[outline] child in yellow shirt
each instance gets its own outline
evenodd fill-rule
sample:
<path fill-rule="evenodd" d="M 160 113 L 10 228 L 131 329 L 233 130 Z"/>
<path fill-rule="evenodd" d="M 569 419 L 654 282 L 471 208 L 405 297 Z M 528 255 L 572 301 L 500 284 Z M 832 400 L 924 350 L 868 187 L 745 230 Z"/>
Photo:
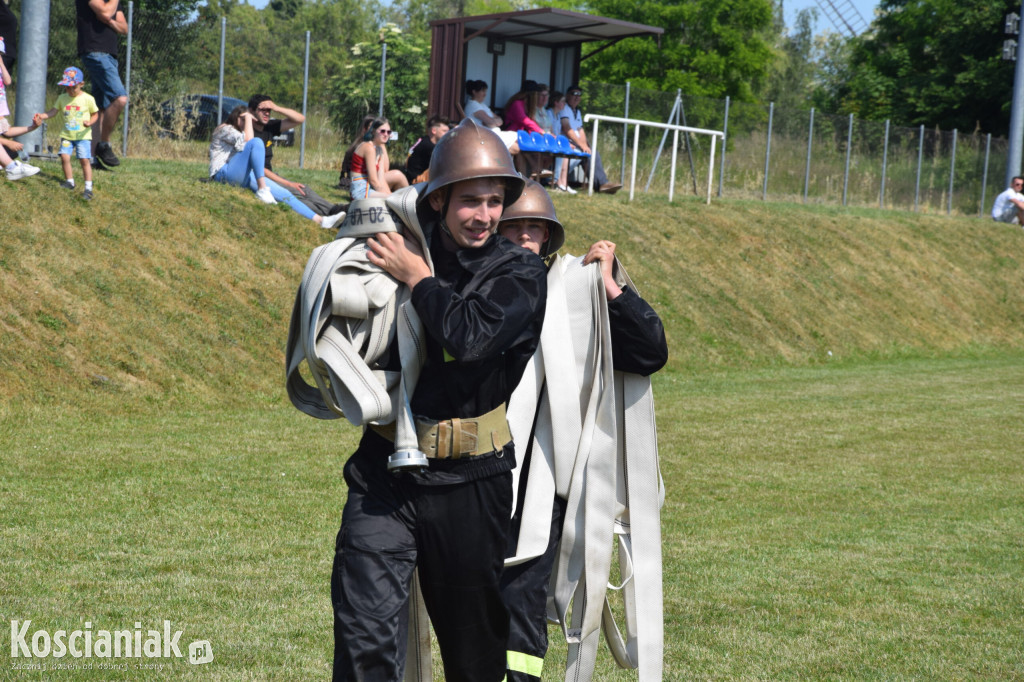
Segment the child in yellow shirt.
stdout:
<path fill-rule="evenodd" d="M 61 132 L 59 152 L 66 180 L 61 186 L 72 190 L 75 185 L 72 171 L 71 158 L 72 150 L 80 161 L 84 175 L 84 199 L 91 200 L 93 196 L 91 153 L 92 124 L 97 120 L 99 110 L 93 97 L 83 90 L 83 72 L 77 67 L 72 66 L 65 69 L 62 80 L 57 84 L 65 87 L 66 91 L 58 97 L 55 106 L 46 112 L 33 115 L 33 121 L 37 126 L 43 121 L 56 115 L 59 110 L 63 113 L 64 126 Z"/>

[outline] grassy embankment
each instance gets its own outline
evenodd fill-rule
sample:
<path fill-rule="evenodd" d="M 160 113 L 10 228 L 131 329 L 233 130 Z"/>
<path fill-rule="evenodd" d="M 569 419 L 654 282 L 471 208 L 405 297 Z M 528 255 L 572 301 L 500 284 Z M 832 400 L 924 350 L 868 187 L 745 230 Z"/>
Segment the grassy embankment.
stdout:
<path fill-rule="evenodd" d="M 664 316 L 672 352 L 671 366 L 655 377 L 666 500 L 663 515 L 665 546 L 666 679 L 1018 678 L 1024 675 L 1021 653 L 1024 564 L 1021 444 L 1024 440 L 1024 233 L 986 221 L 738 201 L 712 203 L 579 196 L 556 198 L 569 232 L 566 250 L 578 254 L 596 237 L 613 238 L 638 287 Z M 199 183 L 200 164 L 129 161 L 121 171 L 99 175 L 92 204 L 59 189 L 53 165 L 41 177 L 1 186 L 12 217 L 0 230 L 0 514 L 0 622 L 31 619 L 35 629 L 159 627 L 165 618 L 184 631 L 181 643 L 209 639 L 217 658 L 206 668 L 172 660 L 145 679 L 313 679 L 328 675 L 331 642 L 327 579 L 344 488 L 338 472 L 357 436 L 354 428 L 309 419 L 288 406 L 282 386 L 283 349 L 292 297 L 309 250 L 330 237 L 286 209 L 261 206 L 247 191 Z M 0 679 L 139 679 L 138 669 L 24 673 L 0 663 Z M 634 679 L 601 656 L 598 680 Z M 564 646 L 554 629 L 549 674 L 559 666 Z M 294 173 L 324 189 L 333 173 Z"/>
<path fill-rule="evenodd" d="M 19 207 L 2 229 L 0 347 L 0 400 L 8 404 L 77 404 L 112 398 L 116 404 L 242 404 L 279 400 L 284 339 L 295 288 L 310 249 L 330 237 L 284 207 L 264 208 L 245 191 L 196 181 L 205 171 L 199 164 L 129 161 L 123 171 L 98 174 L 94 203 L 56 187 L 57 167 L 48 165 L 44 176 L 4 187 L 5 204 Z M 988 221 L 759 202 L 714 201 L 710 207 L 687 197 L 669 206 L 661 196 L 628 202 L 621 196 L 557 197 L 568 234 L 566 252 L 581 253 L 595 238 L 612 238 L 638 287 L 664 316 L 672 352 L 669 372 L 688 374 L 715 368 L 813 364 L 871 358 L 957 354 L 1024 348 L 1024 232 Z M 294 172 L 331 197 L 332 173 Z"/>

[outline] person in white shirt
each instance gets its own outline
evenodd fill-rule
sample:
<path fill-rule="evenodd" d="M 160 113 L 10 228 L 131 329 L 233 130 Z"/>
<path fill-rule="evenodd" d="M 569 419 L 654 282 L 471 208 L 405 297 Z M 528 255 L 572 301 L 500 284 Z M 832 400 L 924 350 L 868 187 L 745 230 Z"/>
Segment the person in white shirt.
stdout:
<path fill-rule="evenodd" d="M 996 197 L 992 210 L 992 217 L 995 221 L 1013 224 L 1024 225 L 1024 195 L 1022 191 L 1024 187 L 1024 178 L 1017 176 L 1012 178 L 1010 187 Z"/>
<path fill-rule="evenodd" d="M 491 108 L 484 103 L 487 97 L 488 91 L 487 83 L 481 80 L 474 80 L 467 80 L 465 88 L 467 96 L 467 100 L 464 109 L 465 115 L 497 133 L 512 154 L 518 153 L 517 134 L 512 131 L 504 131 L 500 128 L 504 123 L 502 117 L 494 113 Z"/>
<path fill-rule="evenodd" d="M 576 85 L 571 85 L 566 94 L 566 107 L 562 109 L 559 115 L 562 134 L 568 138 L 573 146 L 592 156 L 583 165 L 589 171 L 589 163 L 594 163 L 594 183 L 598 192 L 613 194 L 623 187 L 621 183 L 610 182 L 606 174 L 599 154 L 593 151 L 590 146 L 583 125 L 583 116 L 579 106 L 582 94 L 582 90 Z M 579 159 L 570 162 L 570 169 L 581 163 Z"/>

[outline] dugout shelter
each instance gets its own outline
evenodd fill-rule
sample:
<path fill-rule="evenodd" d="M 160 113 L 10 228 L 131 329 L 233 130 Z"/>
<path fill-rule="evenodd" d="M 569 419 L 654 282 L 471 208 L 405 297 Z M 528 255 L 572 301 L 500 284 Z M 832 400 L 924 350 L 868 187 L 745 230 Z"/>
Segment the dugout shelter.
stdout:
<path fill-rule="evenodd" d="M 583 43 L 598 42 L 604 43 L 586 56 L 592 56 L 625 38 L 636 36 L 651 36 L 660 41 L 662 28 L 553 8 L 531 10 L 430 21 L 432 32 L 428 116 L 438 114 L 458 121 L 461 117 L 465 82 L 470 79 L 486 81 L 489 85 L 487 104 L 493 109 L 501 109 L 509 98 L 518 91 L 525 80 L 548 84 L 551 89 L 561 91 L 578 82 Z"/>

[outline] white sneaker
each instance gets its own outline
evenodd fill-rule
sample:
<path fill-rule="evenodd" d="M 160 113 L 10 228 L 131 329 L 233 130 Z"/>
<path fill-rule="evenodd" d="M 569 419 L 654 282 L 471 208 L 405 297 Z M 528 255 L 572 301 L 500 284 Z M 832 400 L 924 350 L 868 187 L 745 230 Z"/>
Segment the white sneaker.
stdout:
<path fill-rule="evenodd" d="M 264 187 L 256 190 L 256 195 L 263 203 L 270 204 L 276 204 L 277 202 L 273 196 L 271 191 L 269 187 Z"/>
<path fill-rule="evenodd" d="M 15 168 L 7 171 L 7 176 L 8 180 L 14 181 L 37 174 L 40 170 L 40 168 L 18 161 Z"/>
<path fill-rule="evenodd" d="M 566 186 L 556 185 L 555 188 L 559 191 L 574 195 L 577 194 L 577 190 L 572 188 L 567 185 Z"/>
<path fill-rule="evenodd" d="M 320 226 L 325 229 L 332 229 L 343 221 L 346 216 L 346 212 L 342 211 L 333 215 L 323 217 Z"/>

